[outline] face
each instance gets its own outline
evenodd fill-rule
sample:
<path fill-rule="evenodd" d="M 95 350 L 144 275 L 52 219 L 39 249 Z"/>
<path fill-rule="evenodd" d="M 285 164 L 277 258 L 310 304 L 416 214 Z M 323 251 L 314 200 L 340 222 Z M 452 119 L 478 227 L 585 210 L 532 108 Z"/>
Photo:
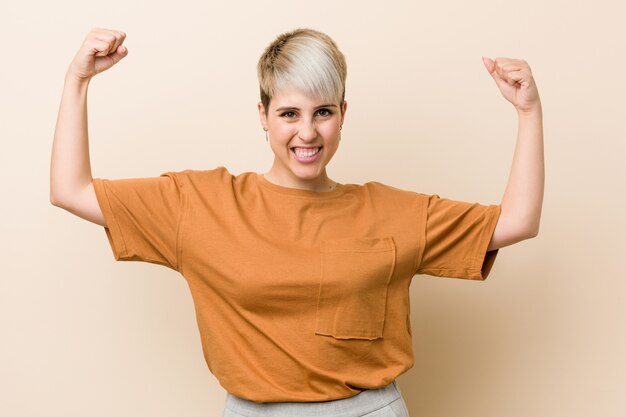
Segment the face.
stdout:
<path fill-rule="evenodd" d="M 341 128 L 347 107 L 347 103 L 344 99 L 342 115 L 338 100 L 330 103 L 309 97 L 297 90 L 291 89 L 275 94 L 270 101 L 269 110 L 266 117 L 261 101 L 257 104 L 263 128 L 267 130 L 269 143 L 275 156 L 273 166 L 267 174 L 273 181 L 285 186 L 294 188 L 323 189 L 329 182 L 325 168 L 338 148 Z"/>

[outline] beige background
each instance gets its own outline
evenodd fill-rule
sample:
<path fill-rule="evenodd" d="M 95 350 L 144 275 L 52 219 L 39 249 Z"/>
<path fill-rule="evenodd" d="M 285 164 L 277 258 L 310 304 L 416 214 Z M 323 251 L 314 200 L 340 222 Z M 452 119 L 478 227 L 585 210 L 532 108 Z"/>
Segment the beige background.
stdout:
<path fill-rule="evenodd" d="M 349 105 L 340 148 L 327 169 L 331 178 L 343 183 L 375 180 L 406 189 L 486 204 L 499 203 L 505 188 L 516 139 L 517 119 L 513 106 L 503 98 L 481 62 L 481 55 L 525 59 L 530 65 L 538 85 L 544 113 L 546 187 L 540 236 L 502 249 L 489 278 L 483 282 L 416 275 L 411 287 L 415 366 L 397 379 L 413 417 L 589 417 L 626 416 L 626 301 L 624 164 L 625 106 L 623 3 L 618 1 L 575 2 L 568 1 L 324 2 L 249 1 L 93 2 L 60 0 L 55 2 L 3 2 L 0 8 L 1 65 L 0 122 L 2 184 L 0 314 L 0 416 L 170 416 L 220 416 L 226 394 L 204 363 L 190 293 L 181 275 L 157 265 L 115 261 L 102 228 L 49 204 L 49 176 L 51 145 L 65 71 L 87 32 L 95 26 L 125 30 L 129 54 L 120 64 L 95 78 L 90 85 L 89 120 L 93 177 L 109 178 L 156 176 L 165 171 L 226 166 L 233 173 L 268 170 L 273 158 L 258 120 L 256 62 L 264 47 L 278 34 L 303 25 L 322 30 L 333 37 L 348 60 L 347 98 Z"/>

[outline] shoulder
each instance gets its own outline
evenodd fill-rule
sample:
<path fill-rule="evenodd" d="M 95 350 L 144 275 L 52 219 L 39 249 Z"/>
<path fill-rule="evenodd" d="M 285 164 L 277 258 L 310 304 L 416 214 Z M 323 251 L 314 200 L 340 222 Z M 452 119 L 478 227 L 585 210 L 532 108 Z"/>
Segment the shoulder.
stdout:
<path fill-rule="evenodd" d="M 428 206 L 428 196 L 418 192 L 397 187 L 377 181 L 369 181 L 361 185 L 353 184 L 346 184 L 347 189 L 346 194 L 361 201 L 364 206 L 369 206 L 382 213 L 393 213 L 398 216 L 401 213 L 407 213 L 409 216 L 422 211 Z"/>
<path fill-rule="evenodd" d="M 386 201 L 400 203 L 411 201 L 423 201 L 429 197 L 425 194 L 410 190 L 404 189 L 380 182 L 376 181 L 369 181 L 358 187 L 364 193 L 376 198 L 380 198 Z"/>
<path fill-rule="evenodd" d="M 176 177 L 177 180 L 182 183 L 194 184 L 210 182 L 215 183 L 232 181 L 232 179 L 236 177 L 230 173 L 226 167 L 222 166 L 218 166 L 211 169 L 186 169 L 174 171 L 169 171 L 160 175 L 164 175 Z"/>
<path fill-rule="evenodd" d="M 226 166 L 218 166 L 210 169 L 187 169 L 176 171 L 172 171 L 162 174 L 175 176 L 179 185 L 186 187 L 189 191 L 214 194 L 218 193 L 233 194 L 240 194 L 250 190 L 253 182 L 253 177 L 256 173 L 247 171 L 236 174 L 231 173 Z"/>

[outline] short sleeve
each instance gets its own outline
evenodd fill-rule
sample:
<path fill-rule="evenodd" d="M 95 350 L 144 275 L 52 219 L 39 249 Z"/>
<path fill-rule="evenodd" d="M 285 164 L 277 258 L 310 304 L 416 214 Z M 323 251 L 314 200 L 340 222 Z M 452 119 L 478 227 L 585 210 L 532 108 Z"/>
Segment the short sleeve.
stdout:
<path fill-rule="evenodd" d="M 175 270 L 179 270 L 180 233 L 186 202 L 186 195 L 184 191 L 184 177 L 181 173 L 167 172 L 157 177 L 121 179 L 92 179 L 98 202 L 107 224 L 105 231 L 115 259 L 119 261 L 141 261 L 163 265 Z"/>
<path fill-rule="evenodd" d="M 436 194 L 426 196 L 426 206 L 422 213 L 420 236 L 421 243 L 418 250 L 416 274 L 424 274 L 442 277 L 460 278 L 476 280 L 485 280 L 489 274 L 498 253 L 498 249 L 487 252 L 488 247 L 501 211 L 501 205 L 486 205 L 443 198 Z"/>

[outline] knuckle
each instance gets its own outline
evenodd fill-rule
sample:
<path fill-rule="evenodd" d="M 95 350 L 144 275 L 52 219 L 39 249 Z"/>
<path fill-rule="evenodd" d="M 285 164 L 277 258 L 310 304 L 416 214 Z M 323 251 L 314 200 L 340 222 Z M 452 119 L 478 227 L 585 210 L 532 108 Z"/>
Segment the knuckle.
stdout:
<path fill-rule="evenodd" d="M 101 36 L 106 40 L 104 41 L 110 44 L 114 43 L 116 39 L 115 36 L 114 36 L 110 34 L 109 34 Z"/>

